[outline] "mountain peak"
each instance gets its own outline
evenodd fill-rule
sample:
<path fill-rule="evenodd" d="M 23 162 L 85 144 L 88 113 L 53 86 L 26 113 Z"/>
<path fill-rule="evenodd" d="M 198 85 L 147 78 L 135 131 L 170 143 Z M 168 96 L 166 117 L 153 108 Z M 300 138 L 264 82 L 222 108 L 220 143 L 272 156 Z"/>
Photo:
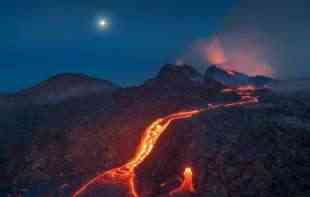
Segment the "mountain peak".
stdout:
<path fill-rule="evenodd" d="M 46 80 L 31 88 L 22 91 L 17 93 L 17 95 L 21 95 L 26 96 L 32 100 L 36 103 L 42 103 L 40 104 L 49 103 L 56 103 L 64 100 L 68 98 L 77 97 L 88 95 L 93 93 L 102 92 L 112 92 L 120 87 L 109 81 L 105 80 L 97 79 L 84 74 L 68 73 L 64 73 L 53 76 Z"/>
<path fill-rule="evenodd" d="M 57 74 L 53 76 L 48 79 L 47 78 L 47 82 L 49 80 L 65 80 L 69 79 L 80 80 L 85 80 L 96 79 L 94 78 L 93 78 L 87 75 L 79 73 L 59 73 L 61 74 Z"/>
<path fill-rule="evenodd" d="M 194 81 L 203 81 L 203 76 L 193 67 L 189 65 L 184 65 L 180 66 L 171 64 L 165 64 L 161 69 L 157 77 L 157 78 L 161 80 L 174 81 L 180 81 L 178 80 L 187 81 L 189 80 Z"/>
<path fill-rule="evenodd" d="M 109 81 L 101 79 L 98 79 L 94 77 L 89 76 L 85 74 L 77 73 L 61 73 L 56 75 L 55 75 L 40 83 L 38 86 L 47 85 L 56 85 L 60 83 L 62 83 L 62 85 L 73 85 L 85 83 L 96 83 L 101 82 L 99 83 L 104 83 L 108 84 L 112 86 L 118 86 Z M 71 84 L 68 84 L 69 83 Z"/>

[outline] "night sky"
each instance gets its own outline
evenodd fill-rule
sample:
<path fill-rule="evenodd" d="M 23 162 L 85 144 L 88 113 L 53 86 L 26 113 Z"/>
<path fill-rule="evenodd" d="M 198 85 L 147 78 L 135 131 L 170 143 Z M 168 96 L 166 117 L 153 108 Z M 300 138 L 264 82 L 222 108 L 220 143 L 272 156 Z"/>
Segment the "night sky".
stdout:
<path fill-rule="evenodd" d="M 21 1 L 17 0 L 1 1 L 0 69 L 0 92 L 12 92 L 31 86 L 56 74 L 65 72 L 82 73 L 109 80 L 121 85 L 131 85 L 138 84 L 149 78 L 154 76 L 162 64 L 169 63 L 175 63 L 178 58 L 186 56 L 195 42 L 211 38 L 215 35 L 219 36 L 227 55 L 243 54 L 250 51 L 245 62 L 240 63 L 249 66 L 253 63 L 263 63 L 272 67 L 276 73 L 275 76 L 289 77 L 310 76 L 309 36 L 310 30 L 309 3 L 303 0 L 295 1 L 283 0 L 280 4 L 264 0 L 260 1 L 236 0 L 197 0 L 193 1 L 183 0 L 159 0 L 155 1 L 137 0 L 34 0 Z M 104 29 L 98 28 L 98 21 L 104 17 L 109 23 L 108 27 Z"/>
<path fill-rule="evenodd" d="M 181 0 L 170 1 L 162 0 L 156 1 L 134 0 L 127 1 L 123 0 L 32 0 L 23 1 L 17 0 L 1 2 L 1 14 L 0 21 L 1 25 L 0 50 L 0 91 L 15 91 L 30 86 L 55 74 L 66 72 L 81 72 L 93 76 L 111 80 L 118 84 L 127 85 L 138 84 L 151 77 L 158 71 L 160 64 L 175 62 L 176 57 L 195 40 L 207 37 L 216 31 L 229 11 L 234 5 L 235 1 L 229 0 L 208 1 L 204 0 L 195 1 Z M 105 18 L 110 22 L 109 27 L 103 30 L 96 25 L 100 18 Z"/>

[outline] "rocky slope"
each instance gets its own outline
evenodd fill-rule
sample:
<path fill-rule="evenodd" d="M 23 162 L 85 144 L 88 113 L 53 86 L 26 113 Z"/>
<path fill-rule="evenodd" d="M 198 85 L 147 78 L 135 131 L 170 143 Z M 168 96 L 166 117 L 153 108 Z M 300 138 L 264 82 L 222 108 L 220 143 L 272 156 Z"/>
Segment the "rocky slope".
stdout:
<path fill-rule="evenodd" d="M 206 71 L 204 76 L 206 80 L 208 79 L 212 79 L 224 85 L 231 86 L 236 86 L 253 85 L 258 87 L 262 87 L 270 84 L 275 81 L 272 78 L 264 76 L 249 76 L 245 74 L 238 72 L 230 70 L 225 70 L 216 65 L 211 65 Z"/>
<path fill-rule="evenodd" d="M 112 91 L 96 91 L 86 94 L 71 96 L 56 102 L 48 102 L 43 105 L 36 102 L 18 109 L 6 116 L 2 114 L 0 119 L 1 159 L 0 157 L 2 180 L 0 194 L 18 196 L 69 196 L 79 185 L 100 172 L 121 164 L 133 155 L 145 127 L 156 118 L 181 110 L 204 107 L 211 103 L 221 103 L 240 99 L 236 93 L 222 94 L 224 85 L 211 78 L 205 78 L 190 66 L 164 65 L 158 75 L 139 86 L 127 88 L 117 88 Z M 205 112 L 185 121 L 179 121 L 172 125 L 160 139 L 154 151 L 137 171 L 138 190 L 141 196 L 168 196 L 168 192 L 179 184 L 179 178 L 185 165 L 193 165 L 196 193 L 186 196 L 210 196 L 219 197 L 250 196 L 279 196 L 300 197 L 309 195 L 310 171 L 310 124 L 310 108 L 309 97 L 295 98 L 268 90 L 257 92 L 261 100 L 259 104 Z M 117 191 L 106 192 L 106 188 L 97 187 L 96 196 L 103 192 L 103 196 L 116 196 Z M 38 92 L 46 92 L 44 88 Z"/>

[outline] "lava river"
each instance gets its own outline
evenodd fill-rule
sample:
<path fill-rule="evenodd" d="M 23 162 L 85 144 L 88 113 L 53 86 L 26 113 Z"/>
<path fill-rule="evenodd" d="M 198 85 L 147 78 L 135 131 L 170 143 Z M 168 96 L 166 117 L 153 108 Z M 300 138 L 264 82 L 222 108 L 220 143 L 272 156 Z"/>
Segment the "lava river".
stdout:
<path fill-rule="evenodd" d="M 174 113 L 165 117 L 159 118 L 150 124 L 145 130 L 142 137 L 139 145 L 136 151 L 134 156 L 126 163 L 119 167 L 114 168 L 107 171 L 103 172 L 94 178 L 89 181 L 78 189 L 73 195 L 73 197 L 78 197 L 84 193 L 88 188 L 90 186 L 94 184 L 122 184 L 127 186 L 131 196 L 134 197 L 140 197 L 135 187 L 135 170 L 145 159 L 149 155 L 150 155 L 156 144 L 156 143 L 161 135 L 173 121 L 181 119 L 185 119 L 190 118 L 194 115 L 199 113 L 203 111 L 215 110 L 215 109 L 231 107 L 248 104 L 254 103 L 258 103 L 258 98 L 254 96 L 255 88 L 251 87 L 241 87 L 233 89 L 224 89 L 221 93 L 227 93 L 234 92 L 238 94 L 241 99 L 235 102 L 220 104 L 209 104 L 207 108 L 203 109 L 199 109 L 180 112 Z M 184 170 L 184 178 L 183 182 L 180 187 L 174 190 L 169 194 L 185 191 L 194 192 L 194 189 L 192 181 L 192 169 L 189 167 Z"/>

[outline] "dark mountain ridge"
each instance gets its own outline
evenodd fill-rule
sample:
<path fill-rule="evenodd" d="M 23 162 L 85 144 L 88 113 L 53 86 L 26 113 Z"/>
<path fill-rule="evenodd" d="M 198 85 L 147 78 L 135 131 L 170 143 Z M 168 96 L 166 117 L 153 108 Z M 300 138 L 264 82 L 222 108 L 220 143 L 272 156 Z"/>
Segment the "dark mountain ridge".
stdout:
<path fill-rule="evenodd" d="M 69 196 L 78 186 L 104 170 L 110 169 L 128 160 L 134 153 L 146 126 L 159 117 L 180 111 L 207 107 L 211 103 L 222 103 L 240 100 L 240 96 L 234 93 L 226 94 L 221 92 L 226 86 L 209 76 L 205 77 L 190 66 L 164 65 L 158 75 L 139 86 L 134 87 L 105 89 L 106 82 L 97 90 L 98 81 L 82 77 L 67 75 L 53 78 L 22 93 L 17 93 L 19 98 L 36 99 L 30 104 L 0 115 L 0 158 L 2 179 L 0 186 L 0 196 Z M 171 185 L 160 187 L 162 183 L 170 180 L 177 183 L 184 165 L 190 165 L 194 168 L 195 196 L 234 197 L 244 196 L 285 197 L 294 197 L 307 196 L 310 180 L 309 158 L 310 130 L 310 107 L 309 98 L 284 97 L 269 90 L 256 92 L 260 103 L 204 112 L 190 119 L 174 123 L 160 139 L 152 154 L 137 171 L 136 179 L 141 197 L 154 196 L 169 196 Z M 53 103 L 55 95 L 62 94 L 76 85 L 82 91 Z M 115 197 L 115 194 L 102 193 L 106 197 Z M 88 92 L 88 86 L 95 87 L 95 91 Z"/>
<path fill-rule="evenodd" d="M 204 76 L 205 80 L 210 79 L 212 79 L 224 85 L 231 86 L 254 85 L 252 86 L 262 87 L 266 85 L 270 84 L 275 81 L 272 78 L 264 76 L 249 76 L 245 74 L 236 71 L 223 69 L 216 65 L 211 65 L 206 71 Z"/>
<path fill-rule="evenodd" d="M 100 93 L 111 93 L 120 88 L 120 87 L 107 80 L 97 79 L 83 74 L 67 73 L 63 73 L 54 76 L 30 88 L 22 90 L 16 93 L 12 94 L 7 94 L 0 99 L 4 103 L 9 101 L 19 103 L 25 103 L 27 104 L 32 103 L 37 104 L 58 103 L 66 100 L 72 98 L 77 98 L 87 96 L 91 94 Z"/>

